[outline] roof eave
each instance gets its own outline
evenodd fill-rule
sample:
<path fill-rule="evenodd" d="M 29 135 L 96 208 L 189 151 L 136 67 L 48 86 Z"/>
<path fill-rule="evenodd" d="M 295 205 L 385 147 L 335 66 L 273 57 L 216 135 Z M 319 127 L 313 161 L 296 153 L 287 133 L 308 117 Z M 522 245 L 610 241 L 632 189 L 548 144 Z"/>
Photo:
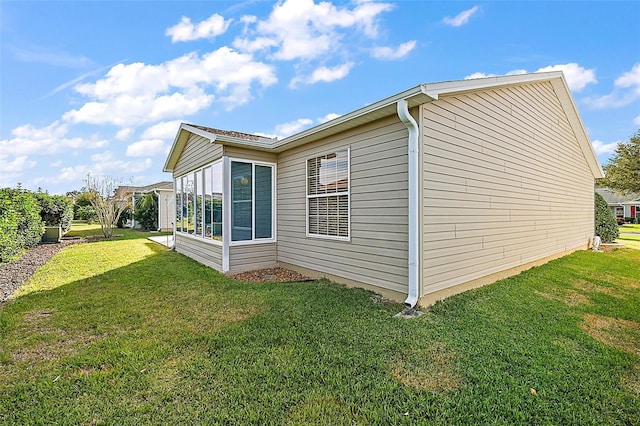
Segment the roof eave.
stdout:
<path fill-rule="evenodd" d="M 374 119 L 388 116 L 396 113 L 396 103 L 403 99 L 408 101 L 410 108 L 425 103 L 436 100 L 424 91 L 424 85 L 419 85 L 356 110 L 296 134 L 275 142 L 272 146 L 276 152 L 280 152 L 346 130 L 350 129 L 374 120 Z"/>

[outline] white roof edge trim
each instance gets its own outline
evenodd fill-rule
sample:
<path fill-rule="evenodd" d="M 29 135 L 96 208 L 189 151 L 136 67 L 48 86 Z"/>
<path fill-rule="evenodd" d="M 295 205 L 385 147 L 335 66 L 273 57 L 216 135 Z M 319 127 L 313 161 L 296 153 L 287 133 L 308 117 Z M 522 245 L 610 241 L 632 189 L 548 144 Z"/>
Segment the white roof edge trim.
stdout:
<path fill-rule="evenodd" d="M 448 81 L 444 82 L 423 84 L 424 93 L 437 99 L 439 95 L 453 94 L 468 91 L 492 88 L 497 88 L 503 86 L 534 82 L 539 81 L 545 81 L 561 77 L 562 71 L 553 71 L 551 72 L 531 73 L 525 74 L 507 75 Z"/>
<path fill-rule="evenodd" d="M 175 136 L 171 146 L 170 151 L 167 156 L 167 158 L 163 167 L 163 172 L 173 172 L 173 169 L 169 169 L 169 163 L 173 157 L 178 140 L 181 134 L 181 131 L 185 125 L 185 123 L 181 123 L 181 124 Z"/>
<path fill-rule="evenodd" d="M 568 102 L 564 101 L 562 97 L 558 96 L 561 103 L 566 112 L 572 114 L 567 117 L 581 147 L 586 160 L 593 174 L 596 179 L 605 177 L 604 172 L 598 160 L 597 155 L 588 135 L 566 80 L 563 73 L 559 72 L 559 77 L 562 83 L 561 88 L 556 85 L 557 80 L 550 80 L 555 90 L 561 89 L 565 92 Z"/>
<path fill-rule="evenodd" d="M 192 133 L 210 140 L 211 142 L 215 142 L 218 136 L 214 133 L 208 132 L 193 126 L 183 123 L 182 123 L 180 127 L 179 131 L 184 129 Z"/>
<path fill-rule="evenodd" d="M 277 141 L 271 145 L 274 148 L 278 148 L 313 134 L 362 116 L 374 111 L 393 105 L 395 110 L 395 105 L 399 100 L 408 99 L 417 95 L 430 95 L 424 91 L 424 85 L 420 85 L 411 88 L 399 93 L 375 102 L 343 115 L 336 118 L 293 135 Z"/>

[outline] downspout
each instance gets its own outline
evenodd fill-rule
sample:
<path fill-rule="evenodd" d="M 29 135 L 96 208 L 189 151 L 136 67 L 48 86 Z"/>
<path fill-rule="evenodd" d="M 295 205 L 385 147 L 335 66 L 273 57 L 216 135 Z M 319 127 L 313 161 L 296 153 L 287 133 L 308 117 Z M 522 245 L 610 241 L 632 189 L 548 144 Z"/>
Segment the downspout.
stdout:
<path fill-rule="evenodd" d="M 416 122 L 409 112 L 407 101 L 403 99 L 397 102 L 397 113 L 399 118 L 406 126 L 409 132 L 408 141 L 408 255 L 408 294 L 404 303 L 407 308 L 414 308 L 418 301 L 419 297 L 419 248 L 420 244 L 419 225 L 419 202 L 420 198 L 419 189 L 419 168 L 420 164 L 419 151 L 419 128 Z"/>

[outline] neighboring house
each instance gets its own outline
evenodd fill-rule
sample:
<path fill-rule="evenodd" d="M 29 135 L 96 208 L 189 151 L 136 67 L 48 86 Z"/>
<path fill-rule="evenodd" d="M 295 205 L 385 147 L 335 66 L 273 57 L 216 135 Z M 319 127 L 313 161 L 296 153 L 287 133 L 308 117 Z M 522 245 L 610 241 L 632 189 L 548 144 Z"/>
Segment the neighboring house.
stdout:
<path fill-rule="evenodd" d="M 169 181 L 163 181 L 145 186 L 120 186 L 117 190 L 121 192 L 124 191 L 131 197 L 132 206 L 134 206 L 133 210 L 135 213 L 135 200 L 145 194 L 150 193 L 154 193 L 158 198 L 158 231 L 172 231 L 174 228 L 173 224 L 175 213 L 175 200 L 173 188 L 173 182 Z M 126 226 L 134 228 L 139 226 L 135 219 L 131 219 Z"/>
<path fill-rule="evenodd" d="M 594 179 L 604 177 L 561 71 L 445 82 L 417 86 L 281 140 L 187 124 L 181 124 L 163 170 L 175 177 L 176 195 L 175 250 L 224 273 L 278 266 L 372 290 L 410 305 L 433 303 L 437 299 L 493 281 L 590 245 L 594 236 Z"/>
<path fill-rule="evenodd" d="M 603 197 L 611 209 L 614 215 L 619 222 L 623 221 L 627 218 L 636 218 L 636 222 L 640 217 L 640 194 L 631 194 L 624 196 L 617 193 L 607 188 L 596 188 L 596 192 L 603 196 Z"/>

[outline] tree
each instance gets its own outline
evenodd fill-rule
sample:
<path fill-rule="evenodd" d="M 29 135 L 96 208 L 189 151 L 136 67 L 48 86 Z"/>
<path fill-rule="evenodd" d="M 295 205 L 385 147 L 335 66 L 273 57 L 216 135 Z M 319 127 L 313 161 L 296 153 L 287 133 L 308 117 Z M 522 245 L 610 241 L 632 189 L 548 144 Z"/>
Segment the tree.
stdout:
<path fill-rule="evenodd" d="M 616 221 L 612 211 L 603 197 L 599 194 L 595 192 L 595 235 L 600 236 L 603 243 L 611 243 L 619 236 L 619 232 Z"/>
<path fill-rule="evenodd" d="M 136 201 L 134 217 L 142 226 L 146 230 L 156 230 L 158 227 L 158 198 L 154 193 L 150 192 L 144 194 L 139 198 Z"/>
<path fill-rule="evenodd" d="M 600 185 L 610 188 L 619 193 L 625 195 L 636 193 L 640 193 L 640 129 L 625 143 L 619 143 L 616 148 L 615 153 L 608 164 L 604 166 L 605 178 L 601 180 Z"/>
<path fill-rule="evenodd" d="M 123 212 L 131 206 L 130 198 L 131 193 L 119 186 L 117 181 L 108 177 L 91 177 L 88 173 L 85 187 L 88 198 L 95 212 L 105 238 L 111 238 L 113 235 L 113 229 L 117 226 L 118 220 Z"/>

